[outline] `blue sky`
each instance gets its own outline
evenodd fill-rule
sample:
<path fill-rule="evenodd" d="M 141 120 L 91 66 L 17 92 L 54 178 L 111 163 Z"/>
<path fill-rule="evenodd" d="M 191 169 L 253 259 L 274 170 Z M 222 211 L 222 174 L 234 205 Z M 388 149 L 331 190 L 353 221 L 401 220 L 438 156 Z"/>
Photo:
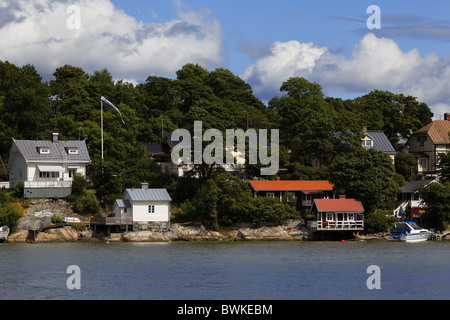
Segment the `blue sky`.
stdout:
<path fill-rule="evenodd" d="M 270 47 L 273 42 L 294 40 L 321 44 L 347 57 L 351 55 L 353 47 L 365 33 L 371 32 L 394 39 L 405 52 L 417 48 L 422 53 L 435 52 L 441 56 L 450 56 L 450 1 L 375 1 L 345 0 L 341 1 L 253 0 L 238 1 L 234 0 L 189 0 L 177 2 L 169 0 L 154 0 L 150 1 L 132 0 L 112 0 L 116 7 L 123 10 L 128 14 L 145 23 L 163 22 L 176 19 L 178 10 L 193 11 L 210 10 L 210 14 L 219 20 L 223 28 L 224 43 L 223 54 L 225 67 L 239 74 L 254 60 L 243 50 L 247 47 L 255 50 L 259 47 Z M 366 21 L 372 15 L 365 12 L 370 5 L 378 5 L 381 10 L 381 30 L 367 30 Z M 429 33 L 424 32 L 426 27 L 430 28 Z"/>
<path fill-rule="evenodd" d="M 225 67 L 251 84 L 256 95 L 265 101 L 278 94 L 280 85 L 291 76 L 301 76 L 321 84 L 326 94 L 334 97 L 351 98 L 378 89 L 413 95 L 430 106 L 436 117 L 450 110 L 450 52 L 450 2 L 441 0 L 417 1 L 374 1 L 246 0 L 153 0 L 149 1 L 129 0 L 7 0 L 0 3 L 0 60 L 8 60 L 18 65 L 33 64 L 44 77 L 50 77 L 56 68 L 67 63 L 82 67 L 87 73 L 107 67 L 116 79 L 124 79 L 134 83 L 143 81 L 150 75 L 173 77 L 177 69 L 189 62 L 200 64 L 209 70 Z M 381 30 L 369 30 L 365 23 L 371 15 L 365 11 L 371 5 L 377 5 L 381 11 Z M 67 10 L 72 4 L 79 8 L 79 27 L 71 28 L 66 25 L 71 16 Z"/>

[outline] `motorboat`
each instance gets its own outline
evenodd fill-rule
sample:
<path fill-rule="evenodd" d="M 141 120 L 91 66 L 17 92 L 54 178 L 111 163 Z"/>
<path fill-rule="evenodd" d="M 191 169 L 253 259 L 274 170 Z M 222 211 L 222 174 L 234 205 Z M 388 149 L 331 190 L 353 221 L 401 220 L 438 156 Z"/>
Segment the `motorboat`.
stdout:
<path fill-rule="evenodd" d="M 410 221 L 402 221 L 395 224 L 396 228 L 394 232 L 393 230 L 390 235 L 389 241 L 395 241 L 416 242 L 427 241 L 434 232 L 423 228 L 417 225 L 417 223 Z"/>
<path fill-rule="evenodd" d="M 4 225 L 1 227 L 0 228 L 0 242 L 1 242 L 5 241 L 7 237 L 9 234 L 10 230 L 8 226 Z"/>

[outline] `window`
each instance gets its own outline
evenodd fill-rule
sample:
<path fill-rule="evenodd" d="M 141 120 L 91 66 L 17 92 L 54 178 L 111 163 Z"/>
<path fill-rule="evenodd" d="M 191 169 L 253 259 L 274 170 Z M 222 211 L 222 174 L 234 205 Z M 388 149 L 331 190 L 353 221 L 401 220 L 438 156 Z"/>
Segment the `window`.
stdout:
<path fill-rule="evenodd" d="M 354 215 L 354 213 L 348 213 L 348 220 L 350 221 L 354 221 L 355 220 Z"/>
<path fill-rule="evenodd" d="M 373 146 L 373 140 L 367 139 L 363 139 L 362 144 L 363 147 L 367 149 L 372 148 Z"/>
<path fill-rule="evenodd" d="M 417 138 L 417 142 L 419 142 L 420 146 L 424 146 L 424 144 L 427 140 L 427 136 L 418 136 Z"/>
<path fill-rule="evenodd" d="M 153 205 L 149 205 L 148 208 L 148 213 L 155 213 L 155 206 Z"/>
<path fill-rule="evenodd" d="M 69 176 L 70 178 L 74 176 L 74 175 L 77 170 L 75 169 L 71 169 L 67 170 L 69 171 Z"/>
<path fill-rule="evenodd" d="M 327 213 L 326 216 L 326 221 L 334 221 L 334 217 L 333 213 Z"/>
<path fill-rule="evenodd" d="M 265 195 L 268 197 L 276 198 L 275 197 L 275 193 L 271 192 L 269 192 Z"/>
<path fill-rule="evenodd" d="M 426 160 L 427 159 L 419 159 L 419 167 L 424 168 L 425 168 L 427 163 Z"/>
<path fill-rule="evenodd" d="M 68 148 L 68 154 L 73 155 L 74 155 L 78 154 L 78 148 Z"/>
<path fill-rule="evenodd" d="M 54 172 L 40 171 L 39 173 L 39 177 L 42 178 L 51 178 L 49 177 L 55 178 L 59 178 L 60 175 L 59 172 Z"/>
<path fill-rule="evenodd" d="M 50 154 L 50 150 L 49 148 L 41 147 L 39 149 L 40 154 Z"/>

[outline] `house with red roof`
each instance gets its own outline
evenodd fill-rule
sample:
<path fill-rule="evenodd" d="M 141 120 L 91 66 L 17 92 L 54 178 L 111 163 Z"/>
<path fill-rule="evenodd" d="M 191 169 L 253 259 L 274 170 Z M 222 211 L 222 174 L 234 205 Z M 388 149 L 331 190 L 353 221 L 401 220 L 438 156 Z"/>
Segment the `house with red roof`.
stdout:
<path fill-rule="evenodd" d="M 264 180 L 250 180 L 249 182 L 255 198 L 260 196 L 278 198 L 282 203 L 288 193 L 292 195 L 295 201 L 297 209 L 306 212 L 310 212 L 312 203 L 316 199 L 328 199 L 333 197 L 333 184 L 325 180 L 281 180 L 279 177 L 275 180 L 268 181 Z"/>
<path fill-rule="evenodd" d="M 310 212 L 316 217 L 313 221 L 308 221 L 307 227 L 313 231 L 351 231 L 364 230 L 364 209 L 362 204 L 359 200 L 353 199 L 347 199 L 345 195 L 341 195 L 336 199 L 315 199 Z"/>

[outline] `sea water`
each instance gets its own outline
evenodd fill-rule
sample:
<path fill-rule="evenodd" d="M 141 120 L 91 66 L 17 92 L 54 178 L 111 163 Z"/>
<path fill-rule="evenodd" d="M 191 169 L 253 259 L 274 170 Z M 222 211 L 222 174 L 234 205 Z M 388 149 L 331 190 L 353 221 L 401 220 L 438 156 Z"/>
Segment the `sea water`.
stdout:
<path fill-rule="evenodd" d="M 0 244 L 0 299 L 11 299 L 70 300 L 74 299 L 127 300 L 208 300 L 212 299 L 241 300 L 289 300 L 306 299 L 310 300 L 341 299 L 422 299 L 445 300 L 450 299 L 450 241 L 429 241 L 421 243 L 400 243 L 378 240 L 337 242 L 317 241 L 254 241 L 220 242 L 114 243 L 92 243 Z M 368 266 L 377 266 L 379 289 L 369 287 L 368 279 L 373 276 Z M 79 288 L 71 287 L 69 279 L 77 276 Z M 70 266 L 78 267 L 77 275 L 71 272 Z"/>

